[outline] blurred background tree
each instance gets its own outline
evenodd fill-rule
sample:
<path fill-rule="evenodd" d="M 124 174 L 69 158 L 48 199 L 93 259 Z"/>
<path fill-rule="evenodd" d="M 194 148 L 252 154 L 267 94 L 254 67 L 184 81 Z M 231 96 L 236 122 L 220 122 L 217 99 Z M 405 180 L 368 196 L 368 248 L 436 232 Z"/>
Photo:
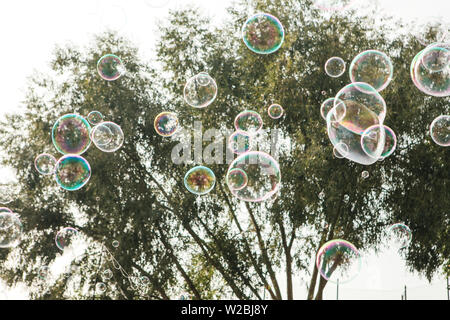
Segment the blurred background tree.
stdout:
<path fill-rule="evenodd" d="M 449 242 L 448 150 L 434 144 L 428 134 L 428 126 L 437 115 L 449 112 L 449 99 L 425 96 L 414 87 L 409 75 L 409 63 L 422 46 L 414 38 L 395 31 L 405 26 L 386 17 L 381 25 L 373 12 L 364 17 L 355 13 L 325 15 L 313 8 L 310 1 L 261 1 L 237 1 L 224 24 L 217 27 L 192 8 L 171 13 L 168 21 L 162 25 L 156 63 L 149 65 L 139 60 L 137 48 L 115 32 L 100 34 L 88 48 L 60 47 L 55 50 L 51 75 L 36 74 L 32 76 L 24 103 L 26 110 L 23 114 L 8 116 L 1 126 L 2 163 L 16 170 L 21 192 L 9 206 L 19 213 L 24 227 L 22 242 L 16 249 L 0 249 L 0 275 L 9 285 L 22 281 L 32 288 L 32 299 L 177 299 L 186 292 L 189 299 L 263 299 L 266 290 L 270 299 L 293 299 L 296 288 L 293 278 L 301 275 L 308 288 L 308 299 L 322 299 L 327 281 L 320 276 L 314 262 L 316 252 L 327 241 L 338 238 L 347 239 L 362 251 L 383 249 L 384 229 L 393 222 L 403 222 L 411 228 L 414 239 L 404 255 L 409 267 L 431 278 L 450 262 Z M 247 108 L 262 114 L 267 131 L 280 130 L 283 137 L 279 145 L 282 185 L 279 196 L 265 203 L 242 203 L 232 196 L 224 182 L 228 164 L 208 165 L 218 178 L 215 189 L 207 196 L 195 197 L 183 185 L 184 174 L 197 163 L 177 165 L 171 161 L 171 151 L 178 142 L 156 135 L 152 120 L 162 111 L 176 111 L 184 129 L 193 131 L 194 121 L 201 121 L 204 130 L 231 128 L 236 115 Z M 397 151 L 390 157 L 369 167 L 334 158 L 326 127 L 319 110 L 323 100 L 334 95 L 349 82 L 347 73 L 337 79 L 328 77 L 322 68 L 330 56 L 339 56 L 349 63 L 357 53 L 368 49 L 382 50 L 390 56 L 395 66 L 394 80 L 382 94 L 388 105 L 386 124 L 394 129 L 399 139 Z M 119 123 L 125 135 L 125 145 L 113 154 L 102 153 L 93 146 L 83 155 L 91 163 L 92 175 L 87 185 L 77 192 L 62 191 L 51 178 L 40 176 L 34 167 L 34 157 L 43 152 L 56 153 L 51 142 L 51 129 L 56 119 L 69 112 L 86 116 L 91 110 L 99 110 L 107 120 Z M 269 12 L 279 18 L 286 30 L 285 42 L 280 50 L 270 55 L 257 55 L 246 48 L 240 37 L 240 31 L 248 12 Z M 68 226 L 76 227 L 86 237 L 87 251 L 72 261 L 65 272 L 52 281 L 42 280 L 37 273 L 41 266 L 50 264 L 61 254 L 54 242 L 56 231 Z M 204 70 L 216 80 L 220 91 L 216 101 L 204 110 L 193 109 L 183 102 L 183 88 L 188 78 Z M 126 64 L 127 74 L 115 82 L 104 81 L 97 75 L 97 60 L 106 53 L 117 54 Z M 279 102 L 287 114 L 276 122 L 266 115 L 267 106 Z M 94 289 L 107 269 L 114 271 L 105 293 Z M 363 170 L 371 171 L 368 179 L 360 179 Z M 112 247 L 112 240 L 120 241 L 119 248 Z"/>

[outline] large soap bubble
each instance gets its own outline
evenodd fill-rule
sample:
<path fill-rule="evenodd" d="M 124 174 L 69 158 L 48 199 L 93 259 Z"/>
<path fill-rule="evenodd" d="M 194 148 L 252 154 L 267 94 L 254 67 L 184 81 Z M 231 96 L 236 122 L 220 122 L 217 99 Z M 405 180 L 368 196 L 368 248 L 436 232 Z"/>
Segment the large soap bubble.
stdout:
<path fill-rule="evenodd" d="M 201 72 L 188 80 L 184 88 L 184 99 L 187 104 L 193 107 L 198 108 L 204 108 L 210 105 L 216 98 L 218 89 L 215 80 L 205 72 Z"/>
<path fill-rule="evenodd" d="M 385 133 L 382 129 L 372 157 L 368 155 L 362 148 L 361 143 L 361 137 L 366 130 L 371 126 L 383 124 L 386 113 L 386 104 L 384 100 L 378 92 L 373 87 L 366 83 L 353 83 L 348 85 L 339 91 L 335 99 L 335 105 L 331 111 L 327 114 L 327 123 L 328 135 L 334 147 L 341 143 L 348 147 L 348 152 L 345 158 L 364 165 L 369 165 L 375 163 L 382 153 L 385 145 Z M 342 108 L 346 109 L 344 115 L 336 119 L 337 110 Z"/>
<path fill-rule="evenodd" d="M 89 147 L 91 143 L 90 135 L 91 131 L 91 127 L 87 120 L 85 120 L 82 116 L 75 114 L 66 114 L 58 119 L 55 123 L 52 130 L 52 140 L 57 151 L 63 154 L 83 154 Z"/>
<path fill-rule="evenodd" d="M 89 181 L 91 174 L 91 168 L 87 160 L 80 156 L 76 155 L 67 155 L 58 160 L 55 171 L 55 178 L 58 184 L 64 189 L 69 191 L 73 191 L 77 190 L 81 188 Z"/>
<path fill-rule="evenodd" d="M 418 89 L 427 94 L 432 96 L 445 97 L 450 95 L 450 65 L 447 60 L 447 50 L 444 44 L 438 44 L 425 49 L 421 51 L 413 58 L 410 69 L 412 81 Z"/>
<path fill-rule="evenodd" d="M 104 152 L 114 152 L 121 148 L 124 142 L 124 135 L 122 130 L 120 126 L 113 122 L 103 122 L 94 127 L 91 134 L 92 140 L 97 148 Z"/>
<path fill-rule="evenodd" d="M 185 186 L 187 190 L 194 194 L 199 195 L 203 195 L 209 193 L 214 187 L 216 182 L 216 178 L 214 172 L 210 169 L 206 167 L 202 166 L 197 166 L 188 171 L 185 176 L 184 181 Z"/>
<path fill-rule="evenodd" d="M 17 246 L 20 242 L 23 229 L 19 216 L 11 212 L 0 212 L 0 248 L 12 248 Z"/>
<path fill-rule="evenodd" d="M 242 38 L 247 47 L 252 51 L 259 54 L 269 54 L 277 51 L 282 45 L 284 41 L 284 29 L 280 21 L 275 17 L 266 13 L 258 13 L 247 20 L 244 24 L 242 30 Z"/>
<path fill-rule="evenodd" d="M 99 59 L 97 65 L 98 73 L 104 80 L 111 81 L 117 80 L 119 78 L 125 73 L 125 69 L 124 65 L 122 61 L 118 56 L 111 54 L 107 54 Z"/>
<path fill-rule="evenodd" d="M 377 50 L 367 50 L 357 55 L 353 60 L 349 68 L 350 78 L 352 82 L 363 82 L 369 84 L 379 92 L 386 88 L 392 79 L 393 75 L 393 66 L 389 57 L 384 53 Z"/>
<path fill-rule="evenodd" d="M 281 174 L 278 162 L 267 153 L 256 151 L 252 151 L 243 154 L 238 157 L 231 163 L 227 173 L 226 180 L 231 193 L 239 199 L 248 202 L 259 202 L 267 200 L 277 193 L 281 185 Z M 241 183 L 236 182 L 236 178 L 242 178 L 242 181 L 245 181 L 245 186 L 243 188 Z"/>
<path fill-rule="evenodd" d="M 445 147 L 450 146 L 450 116 L 448 115 L 442 115 L 438 117 L 432 122 L 432 123 L 430 127 L 430 134 L 434 142 L 439 145 Z"/>
<path fill-rule="evenodd" d="M 323 277 L 328 281 L 334 283 L 345 283 L 354 279 L 359 275 L 361 268 L 361 259 L 360 254 L 356 247 L 351 243 L 341 239 L 333 240 L 326 243 L 319 249 L 316 259 L 316 265 L 322 277 Z"/>

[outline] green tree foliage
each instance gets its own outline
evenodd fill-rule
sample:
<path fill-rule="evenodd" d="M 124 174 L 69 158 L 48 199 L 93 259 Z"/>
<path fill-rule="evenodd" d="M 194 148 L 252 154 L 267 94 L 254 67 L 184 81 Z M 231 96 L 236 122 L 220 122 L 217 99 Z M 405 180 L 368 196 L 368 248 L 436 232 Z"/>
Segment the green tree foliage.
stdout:
<path fill-rule="evenodd" d="M 176 299 L 185 292 L 193 299 L 216 299 L 220 298 L 263 299 L 265 289 L 271 299 L 293 299 L 295 289 L 294 276 L 305 274 L 303 281 L 309 285 L 308 299 L 321 299 L 327 282 L 319 276 L 314 264 L 315 254 L 322 244 L 331 239 L 342 238 L 354 243 L 360 250 L 381 249 L 386 225 L 403 220 L 413 231 L 413 243 L 404 255 L 408 265 L 430 278 L 450 263 L 449 243 L 448 150 L 432 143 L 427 130 L 435 116 L 449 111 L 449 99 L 425 96 L 414 87 L 409 75 L 409 64 L 421 47 L 413 38 L 395 33 L 401 25 L 392 21 L 381 26 L 369 16 L 358 16 L 354 11 L 344 15 L 324 16 L 307 1 L 261 1 L 240 1 L 231 8 L 225 25 L 214 26 L 194 9 L 172 12 L 168 21 L 161 26 L 162 35 L 157 47 L 157 69 L 139 60 L 137 49 L 115 33 L 105 33 L 97 37 L 89 48 L 61 47 L 55 51 L 50 75 L 33 75 L 24 103 L 25 113 L 7 116 L 0 133 L 4 164 L 16 169 L 21 191 L 10 207 L 20 213 L 24 228 L 22 243 L 13 250 L 0 249 L 0 275 L 9 284 L 23 281 L 32 288 L 33 299 L 88 299 L 94 297 L 95 284 L 102 280 L 102 272 L 109 268 L 115 273 L 108 291 L 97 296 L 104 299 Z M 184 174 L 196 164 L 173 164 L 170 152 L 179 142 L 156 135 L 153 125 L 154 116 L 163 111 L 175 111 L 186 130 L 193 130 L 194 121 L 202 121 L 203 130 L 231 128 L 236 115 L 246 109 L 258 111 L 263 117 L 266 130 L 280 129 L 284 138 L 279 148 L 282 184 L 279 196 L 264 203 L 243 203 L 232 197 L 224 181 L 228 164 L 209 165 L 217 177 L 216 188 L 209 194 L 200 198 L 190 194 L 183 185 Z M 322 68 L 329 57 L 338 55 L 348 62 L 359 52 L 374 48 L 385 52 L 392 58 L 395 68 L 395 79 L 382 94 L 388 104 L 386 123 L 396 131 L 400 144 L 393 156 L 368 168 L 348 161 L 335 159 L 319 109 L 323 100 L 334 95 L 349 82 L 347 74 L 337 79 L 328 77 Z M 56 154 L 51 143 L 51 127 L 61 115 L 74 112 L 84 115 L 96 109 L 123 128 L 126 143 L 114 154 L 103 153 L 92 146 L 84 155 L 92 167 L 92 177 L 85 187 L 75 192 L 62 191 L 51 178 L 39 176 L 33 166 L 34 157 L 44 151 Z M 286 30 L 285 44 L 277 53 L 257 56 L 247 49 L 239 36 L 249 7 L 257 11 L 270 12 L 281 20 Z M 66 226 L 76 227 L 85 235 L 89 245 L 86 254 L 72 261 L 73 273 L 60 276 L 54 283 L 46 283 L 37 276 L 38 268 L 52 261 L 60 254 L 54 243 L 55 232 Z M 193 109 L 183 102 L 183 88 L 187 78 L 205 70 L 217 81 L 219 92 L 216 101 L 206 109 Z M 127 74 L 113 83 L 102 80 L 96 72 L 96 62 L 105 53 L 117 54 L 126 62 Z M 275 122 L 265 114 L 271 103 L 280 103 L 287 112 L 283 119 Z M 362 181 L 362 170 L 370 170 L 370 178 Z M 143 286 L 139 279 L 148 276 L 149 284 Z M 117 249 L 110 244 L 115 238 L 121 243 Z M 326 196 L 322 201 L 318 196 L 322 190 Z M 212 142 L 204 141 L 204 148 Z"/>

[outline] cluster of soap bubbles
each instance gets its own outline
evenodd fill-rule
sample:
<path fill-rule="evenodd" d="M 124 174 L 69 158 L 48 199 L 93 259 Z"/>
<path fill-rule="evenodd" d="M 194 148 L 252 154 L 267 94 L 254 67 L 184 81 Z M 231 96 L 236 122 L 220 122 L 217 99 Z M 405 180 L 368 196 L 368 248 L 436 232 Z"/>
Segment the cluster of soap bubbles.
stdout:
<path fill-rule="evenodd" d="M 80 190 L 89 180 L 91 176 L 91 167 L 88 161 L 81 155 L 87 151 L 93 142 L 96 147 L 100 150 L 107 153 L 114 152 L 121 148 L 124 142 L 124 134 L 120 126 L 114 122 L 104 121 L 104 117 L 101 112 L 94 110 L 89 113 L 86 118 L 77 114 L 67 114 L 60 117 L 55 123 L 52 129 L 51 135 L 53 144 L 57 151 L 63 155 L 59 160 L 49 153 L 43 153 L 37 156 L 34 162 L 36 170 L 43 175 L 54 175 L 56 181 L 61 188 L 70 191 Z M 125 68 L 120 58 L 111 54 L 107 54 L 99 59 L 96 67 L 101 78 L 110 81 L 117 80 L 124 72 Z"/>

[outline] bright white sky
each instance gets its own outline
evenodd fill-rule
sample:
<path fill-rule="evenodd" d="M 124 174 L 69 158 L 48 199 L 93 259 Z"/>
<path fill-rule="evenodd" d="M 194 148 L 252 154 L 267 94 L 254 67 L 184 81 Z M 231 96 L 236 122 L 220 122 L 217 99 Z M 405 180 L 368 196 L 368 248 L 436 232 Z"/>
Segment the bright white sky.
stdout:
<path fill-rule="evenodd" d="M 231 4 L 231 0 L 212 1 L 208 0 L 136 0 L 132 1 L 106 0 L 80 0 L 76 1 L 60 0 L 17 0 L 4 2 L 0 14 L 0 26 L 3 48 L 0 52 L 0 59 L 4 76 L 0 77 L 0 88 L 2 88 L 2 102 L 0 106 L 0 116 L 6 112 L 20 112 L 19 103 L 23 99 L 26 80 L 35 70 L 46 71 L 55 45 L 69 42 L 80 45 L 85 45 L 92 39 L 92 35 L 101 31 L 107 26 L 118 29 L 140 47 L 142 58 L 153 56 L 157 20 L 164 18 L 170 8 L 182 7 L 189 3 L 195 4 L 203 9 L 205 13 L 220 19 L 225 15 L 225 8 Z M 340 285 L 339 299 L 400 299 L 404 285 L 408 284 L 408 299 L 447 299 L 446 280 L 442 277 L 436 278 L 431 285 L 424 279 L 406 272 L 402 260 L 395 252 L 384 252 L 378 256 L 369 254 L 364 257 L 363 268 L 358 278 L 348 284 Z M 379 0 L 382 9 L 391 14 L 409 21 L 413 21 L 440 17 L 450 22 L 450 0 Z M 28 299 L 26 289 L 22 287 L 6 289 L 0 282 L 0 299 Z M 336 285 L 329 284 L 325 291 L 325 299 L 336 299 Z M 374 0 L 355 0 L 355 6 L 365 7 Z M 305 299 L 306 289 L 297 290 L 297 299 Z M 303 286 L 298 281 L 294 287 Z"/>

